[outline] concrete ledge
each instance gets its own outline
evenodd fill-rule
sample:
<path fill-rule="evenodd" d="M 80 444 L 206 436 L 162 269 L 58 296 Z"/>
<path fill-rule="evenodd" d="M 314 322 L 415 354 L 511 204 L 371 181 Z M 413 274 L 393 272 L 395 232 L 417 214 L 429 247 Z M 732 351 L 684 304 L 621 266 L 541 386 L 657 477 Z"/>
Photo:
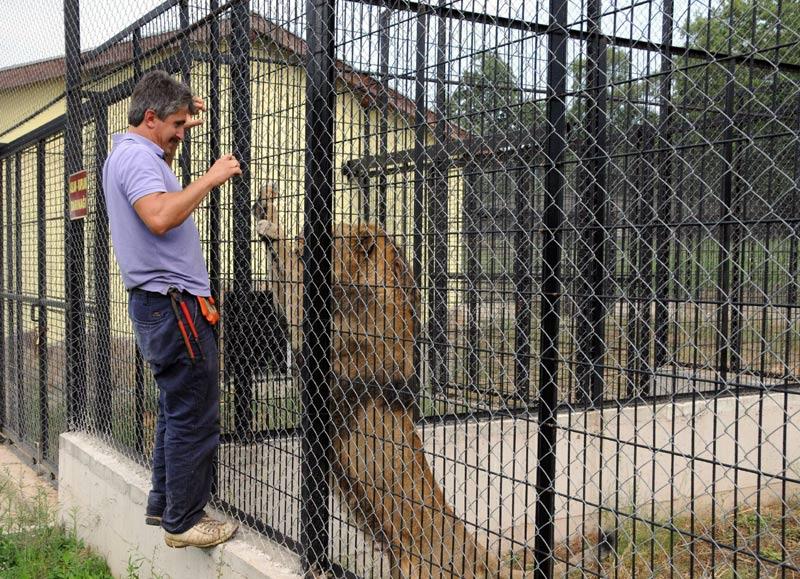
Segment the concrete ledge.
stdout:
<path fill-rule="evenodd" d="M 300 561 L 296 554 L 272 543 L 257 533 L 241 528 L 234 539 L 223 545 L 210 549 L 171 549 L 164 544 L 162 530 L 144 524 L 144 508 L 150 484 L 148 471 L 86 433 L 65 433 L 60 436 L 59 465 L 59 512 L 64 523 L 75 530 L 82 539 L 106 559 L 115 577 L 127 577 L 134 568 L 140 576 L 160 576 L 199 579 L 207 577 L 283 579 L 298 579 L 302 577 Z"/>

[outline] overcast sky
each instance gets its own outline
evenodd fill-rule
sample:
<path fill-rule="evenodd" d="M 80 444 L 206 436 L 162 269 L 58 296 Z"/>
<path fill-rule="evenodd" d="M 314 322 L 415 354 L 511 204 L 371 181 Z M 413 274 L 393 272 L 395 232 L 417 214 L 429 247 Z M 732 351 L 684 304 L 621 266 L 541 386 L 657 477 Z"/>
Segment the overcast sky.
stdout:
<path fill-rule="evenodd" d="M 0 13 L 0 68 L 51 58 L 64 53 L 63 26 L 63 0 L 0 0 L 3 9 Z M 81 12 L 81 44 L 83 49 L 96 46 L 153 8 L 161 4 L 163 0 L 80 0 Z M 542 11 L 548 4 L 548 0 L 448 0 L 449 5 L 473 11 L 531 20 L 547 18 Z M 662 0 L 641 3 L 634 0 L 604 0 L 604 11 L 615 5 L 618 10 L 626 6 L 635 6 L 636 17 L 631 18 L 631 12 L 621 12 L 616 24 L 622 32 L 626 22 L 637 21 L 633 31 L 623 31 L 636 36 L 648 18 L 658 14 Z M 253 9 L 268 15 L 273 11 L 277 21 L 297 21 L 292 18 L 280 18 L 286 10 L 294 12 L 305 5 L 301 0 L 252 0 Z M 570 0 L 570 18 L 576 18 L 585 2 Z M 687 5 L 687 0 L 677 0 L 674 4 L 678 21 Z M 709 3 L 716 4 L 715 0 L 692 0 L 691 5 L 698 10 Z M 341 18 L 348 11 L 347 4 L 343 2 L 337 9 Z M 352 13 L 364 13 L 351 4 Z M 611 18 L 606 18 L 604 25 L 611 25 Z M 193 2 L 189 4 L 207 5 L 207 2 Z M 343 22 L 352 28 L 355 22 Z"/>
<path fill-rule="evenodd" d="M 448 74 L 456 80 L 472 65 L 472 56 L 484 50 L 493 50 L 508 63 L 522 88 L 541 86 L 546 55 L 546 39 L 534 33 L 510 30 L 494 26 L 475 25 L 448 20 Z M 64 55 L 63 0 L 0 0 L 0 69 Z M 337 4 L 337 37 L 339 57 L 360 70 L 374 72 L 378 70 L 378 22 L 381 8 L 340 0 Z M 164 0 L 81 0 L 81 45 L 84 50 L 97 46 L 160 4 Z M 603 28 L 607 32 L 629 37 L 660 41 L 661 11 L 663 0 L 602 0 Z M 470 11 L 524 20 L 546 22 L 549 0 L 447 0 L 448 5 Z M 415 14 L 397 10 L 392 16 L 390 35 L 390 70 L 399 74 L 413 72 L 415 64 Z M 283 25 L 296 34 L 303 36 L 305 0 L 250 0 L 252 9 Z M 692 12 L 702 12 L 724 0 L 674 0 L 676 21 L 684 23 L 688 6 L 692 6 Z M 568 0 L 570 26 L 582 28 L 587 25 L 581 16 L 586 0 Z M 431 77 L 435 68 L 436 26 L 432 24 L 429 33 L 428 69 Z M 206 12 L 209 0 L 191 0 L 192 20 Z M 643 70 L 648 60 L 658 58 L 656 53 L 641 54 L 632 61 Z M 414 94 L 410 81 L 401 81 L 394 87 L 406 94 Z M 175 28 L 177 13 L 174 8 L 168 16 L 170 30 Z M 572 43 L 568 60 L 576 58 L 581 46 Z M 153 29 L 144 31 L 145 36 L 154 33 Z"/>
<path fill-rule="evenodd" d="M 0 68 L 64 55 L 63 0 L 0 0 Z M 80 0 L 82 20 L 81 42 L 83 49 L 96 46 L 162 2 L 162 0 Z"/>

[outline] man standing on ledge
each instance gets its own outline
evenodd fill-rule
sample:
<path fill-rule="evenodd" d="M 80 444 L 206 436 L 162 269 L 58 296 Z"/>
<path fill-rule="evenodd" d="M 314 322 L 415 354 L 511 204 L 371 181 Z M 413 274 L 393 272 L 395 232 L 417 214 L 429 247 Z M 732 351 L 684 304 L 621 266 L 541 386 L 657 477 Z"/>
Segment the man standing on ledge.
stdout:
<path fill-rule="evenodd" d="M 166 544 L 171 547 L 211 547 L 231 538 L 238 526 L 208 517 L 203 510 L 210 498 L 212 465 L 219 442 L 220 423 L 219 416 L 218 349 L 212 324 L 216 322 L 207 269 L 203 258 L 198 231 L 191 215 L 210 191 L 241 172 L 238 161 L 231 155 L 221 156 L 205 174 L 183 189 L 169 165 L 187 128 L 200 123 L 191 117 L 202 107 L 202 101 L 193 97 L 189 88 L 162 71 L 145 73 L 134 89 L 128 113 L 129 130 L 113 136 L 113 147 L 103 168 L 103 183 L 114 249 L 129 296 L 128 310 L 139 348 L 152 369 L 159 391 L 158 416 L 153 453 L 152 487 L 146 510 L 146 523 L 164 527 Z"/>

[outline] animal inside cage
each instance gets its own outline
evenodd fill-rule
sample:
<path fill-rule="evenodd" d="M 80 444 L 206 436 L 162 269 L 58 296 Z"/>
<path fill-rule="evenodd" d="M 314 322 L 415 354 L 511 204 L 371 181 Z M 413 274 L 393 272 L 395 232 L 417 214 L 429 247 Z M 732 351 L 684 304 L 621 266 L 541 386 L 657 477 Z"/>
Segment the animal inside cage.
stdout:
<path fill-rule="evenodd" d="M 0 304 L 4 426 L 55 469 L 58 433 L 71 425 L 85 428 L 148 464 L 158 391 L 134 345 L 122 285 L 111 254 L 98 184 L 110 134 L 126 130 L 127 99 L 138 75 L 155 66 L 185 80 L 207 99 L 206 124 L 192 130 L 173 166 L 185 186 L 228 148 L 244 163 L 244 177 L 210 195 L 194 214 L 223 319 L 220 333 L 223 436 L 214 498 L 227 512 L 338 575 L 409 577 L 580 573 L 795 573 L 800 567 L 791 536 L 797 526 L 796 421 L 800 369 L 798 137 L 800 15 L 792 2 L 601 2 L 405 4 L 358 1 L 312 3 L 251 1 L 230 3 L 168 2 L 69 65 L 70 120 L 43 124 L 41 85 L 21 83 L 26 74 L 59 74 L 55 65 L 0 72 L 0 97 L 20 118 L 0 121 L 0 134 L 15 136 L 1 147 Z M 89 216 L 82 224 L 64 222 L 64 176 L 79 166 L 90 173 Z M 260 206 L 267 183 L 276 195 Z"/>

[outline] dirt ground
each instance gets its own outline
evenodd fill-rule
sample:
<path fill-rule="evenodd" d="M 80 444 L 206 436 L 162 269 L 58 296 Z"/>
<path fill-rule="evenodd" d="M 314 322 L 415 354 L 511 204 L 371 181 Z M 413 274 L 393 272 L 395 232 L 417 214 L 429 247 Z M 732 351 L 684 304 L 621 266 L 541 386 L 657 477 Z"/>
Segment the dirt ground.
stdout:
<path fill-rule="evenodd" d="M 12 445 L 4 441 L 0 446 L 0 479 L 8 480 L 26 499 L 33 499 L 40 493 L 46 496 L 50 507 L 56 511 L 58 504 L 58 494 L 54 484 L 49 480 L 49 476 L 39 475 L 30 461 L 24 458 L 22 454 L 17 452 Z"/>

